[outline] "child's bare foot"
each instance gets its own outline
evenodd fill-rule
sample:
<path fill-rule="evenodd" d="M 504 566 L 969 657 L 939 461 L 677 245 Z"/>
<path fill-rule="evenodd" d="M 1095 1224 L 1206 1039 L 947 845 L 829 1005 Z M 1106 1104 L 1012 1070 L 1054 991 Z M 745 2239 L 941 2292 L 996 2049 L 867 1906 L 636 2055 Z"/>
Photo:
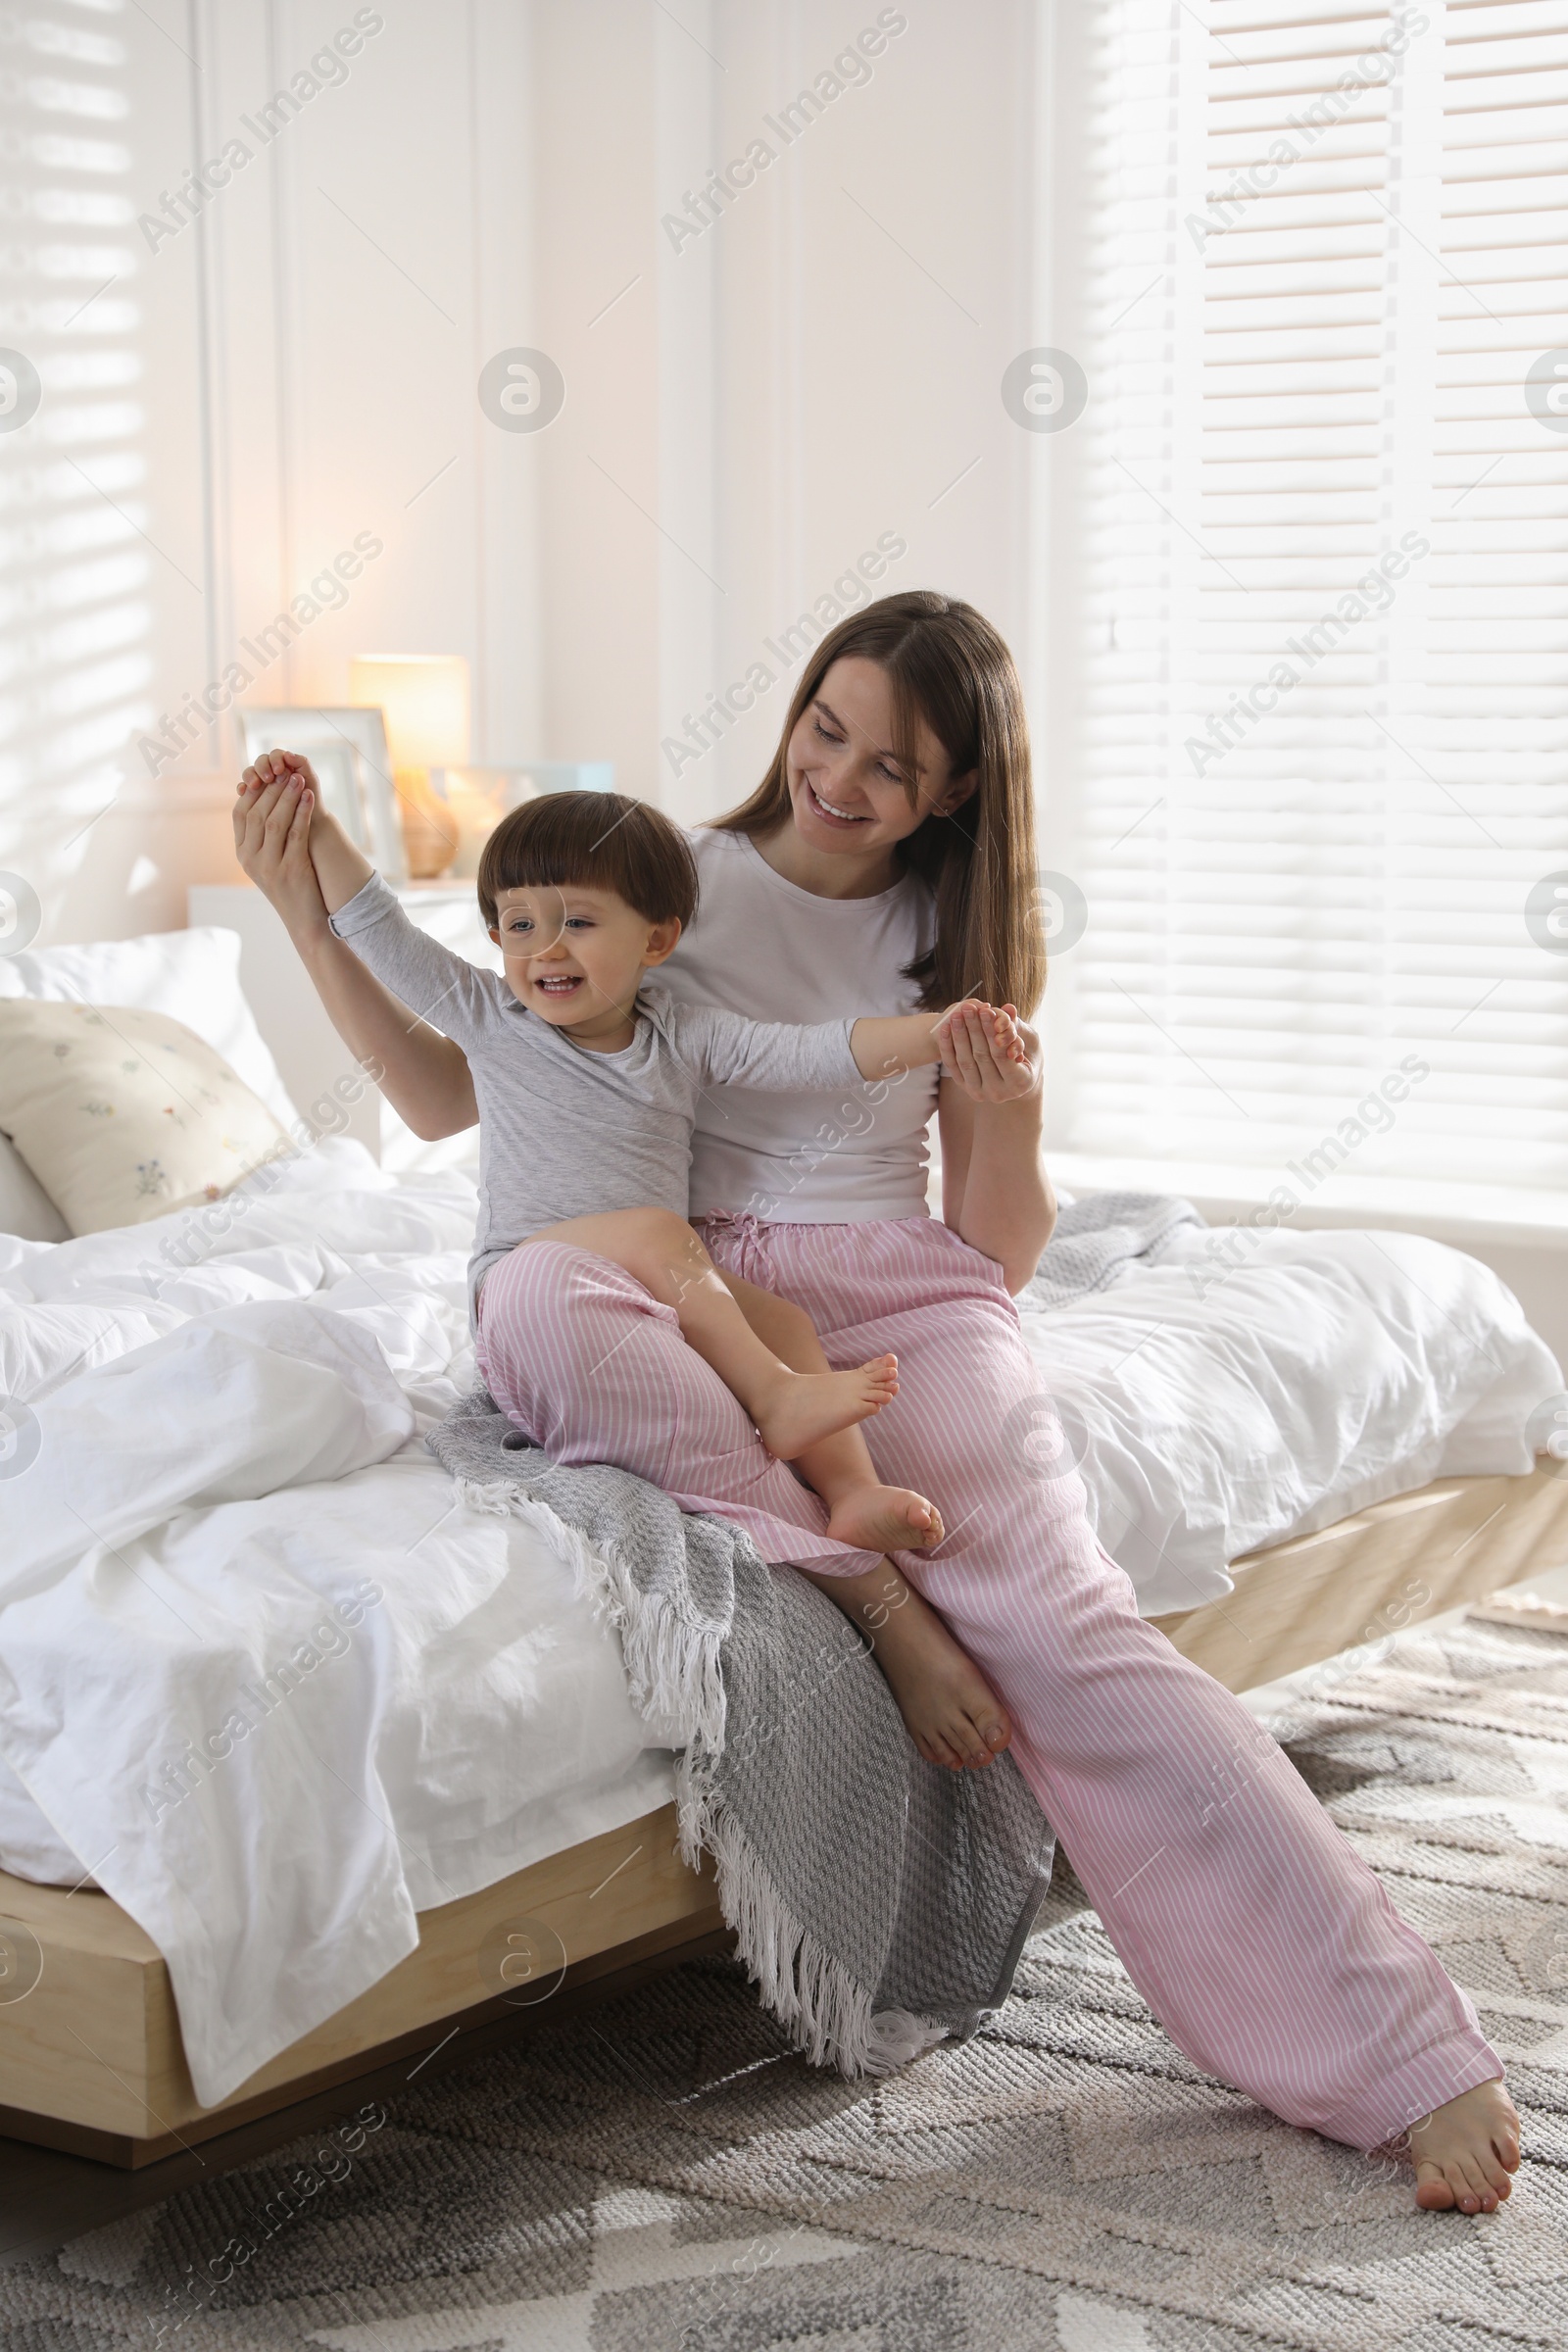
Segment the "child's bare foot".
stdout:
<path fill-rule="evenodd" d="M 865 1602 L 858 1612 L 907 1728 L 924 1758 L 954 1771 L 987 1766 L 1010 1742 L 1011 1727 L 1006 1713 L 978 1669 L 954 1639 L 941 1618 L 889 1562 L 881 1601 Z"/>
<path fill-rule="evenodd" d="M 778 1459 L 793 1460 L 819 1442 L 875 1414 L 898 1393 L 897 1358 L 890 1353 L 845 1372 L 803 1374 L 782 1370 L 765 1397 L 752 1400 L 754 1419 L 765 1446 Z"/>
<path fill-rule="evenodd" d="M 1466 2214 L 1494 2211 L 1511 2192 L 1510 2175 L 1520 2162 L 1519 2115 L 1499 2079 L 1479 2083 L 1440 2107 L 1405 2134 L 1417 2174 L 1417 2205 L 1428 2210 L 1457 2209 Z"/>
<path fill-rule="evenodd" d="M 914 1492 L 870 1483 L 839 1494 L 832 1507 L 826 1533 L 854 1548 L 882 1553 L 903 1549 L 931 1549 L 943 1541 L 944 1525 L 934 1505 Z"/>

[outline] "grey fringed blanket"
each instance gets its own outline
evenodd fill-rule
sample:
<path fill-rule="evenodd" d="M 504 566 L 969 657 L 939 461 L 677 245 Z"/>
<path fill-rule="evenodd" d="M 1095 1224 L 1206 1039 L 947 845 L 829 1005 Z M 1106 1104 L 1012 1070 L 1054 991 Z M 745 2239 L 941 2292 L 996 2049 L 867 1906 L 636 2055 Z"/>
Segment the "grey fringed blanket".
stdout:
<path fill-rule="evenodd" d="M 1019 1307 L 1054 1308 L 1114 1284 L 1134 1260 L 1156 1265 L 1174 1235 L 1186 1226 L 1205 1223 L 1191 1203 L 1180 1198 L 1102 1191 L 1062 1205 L 1037 1273 L 1019 1296 Z"/>
<path fill-rule="evenodd" d="M 1004 1999 L 1050 1877 L 1054 1835 L 1009 1756 L 977 1773 L 949 1774 L 919 1758 L 874 1659 L 838 1608 L 793 1568 L 769 1568 L 742 1531 L 720 1517 L 688 1515 L 648 1482 L 610 1466 L 559 1467 L 511 1426 L 482 1388 L 461 1403 L 426 1439 L 469 1505 L 525 1518 L 572 1568 L 578 1586 L 620 1632 L 633 1699 L 659 1740 L 676 1747 L 681 1851 L 694 1865 L 705 1847 L 715 1856 L 720 1903 L 764 2001 L 814 2063 L 834 2062 L 848 2076 L 886 2073 L 947 2034 L 963 2035 Z"/>

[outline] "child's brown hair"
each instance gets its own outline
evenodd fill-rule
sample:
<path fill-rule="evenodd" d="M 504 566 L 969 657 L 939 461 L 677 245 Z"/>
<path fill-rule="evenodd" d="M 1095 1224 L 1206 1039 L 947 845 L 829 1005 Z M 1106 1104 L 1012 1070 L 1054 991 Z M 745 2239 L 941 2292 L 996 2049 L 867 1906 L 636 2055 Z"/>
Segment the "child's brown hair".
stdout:
<path fill-rule="evenodd" d="M 577 885 L 612 891 L 653 924 L 677 918 L 685 929 L 696 915 L 699 891 L 697 870 L 689 845 L 677 826 L 654 807 L 619 794 L 572 791 L 549 794 L 521 805 L 501 821 L 483 846 L 477 876 L 478 902 L 487 930 L 498 926 L 498 894 L 512 888 Z"/>

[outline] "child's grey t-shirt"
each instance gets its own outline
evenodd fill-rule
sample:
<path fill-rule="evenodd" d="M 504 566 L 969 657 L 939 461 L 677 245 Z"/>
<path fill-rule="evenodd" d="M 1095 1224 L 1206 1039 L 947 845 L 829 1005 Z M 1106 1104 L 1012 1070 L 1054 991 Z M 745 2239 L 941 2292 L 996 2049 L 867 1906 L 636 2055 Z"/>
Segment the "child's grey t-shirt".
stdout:
<path fill-rule="evenodd" d="M 851 1020 L 808 1026 L 762 1023 L 710 1005 L 678 1004 L 654 984 L 639 992 L 634 1041 L 615 1054 L 585 1050 L 518 1002 L 504 977 L 471 964 L 417 929 L 379 874 L 331 917 L 332 928 L 380 981 L 427 1023 L 462 1047 L 472 1072 L 480 1124 L 479 1216 L 468 1280 L 471 1308 L 490 1266 L 540 1228 L 577 1216 L 652 1205 L 687 1215 L 692 1132 L 697 1103 L 707 1084 L 739 1084 L 789 1093 L 863 1084 L 850 1047 Z"/>

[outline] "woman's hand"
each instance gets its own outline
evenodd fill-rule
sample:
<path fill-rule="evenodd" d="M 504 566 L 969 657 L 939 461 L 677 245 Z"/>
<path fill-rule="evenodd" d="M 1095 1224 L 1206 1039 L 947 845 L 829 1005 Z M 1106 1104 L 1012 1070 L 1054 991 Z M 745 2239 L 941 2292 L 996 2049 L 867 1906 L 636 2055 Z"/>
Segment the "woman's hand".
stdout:
<path fill-rule="evenodd" d="M 945 1221 L 971 1246 L 1000 1264 L 1008 1290 L 1017 1293 L 1034 1274 L 1055 1217 L 1055 1200 L 1042 1161 L 1044 1104 L 1040 1039 L 1009 1004 L 1000 1014 L 987 1007 L 965 1004 L 951 1008 L 938 1025 L 945 1073 L 939 1097 Z"/>
<path fill-rule="evenodd" d="M 246 875 L 275 906 L 292 937 L 301 943 L 328 932 L 327 910 L 310 855 L 310 828 L 319 796 L 311 762 L 300 755 L 278 752 L 264 754 L 243 774 L 232 813 L 236 858 Z"/>
<path fill-rule="evenodd" d="M 996 1008 L 972 999 L 950 1007 L 934 1028 L 944 1068 L 970 1099 L 979 1103 L 1009 1103 L 1024 1101 L 1039 1092 L 1041 1083 L 1040 1046 L 1037 1034 L 1019 1021 L 1015 1005 Z"/>

